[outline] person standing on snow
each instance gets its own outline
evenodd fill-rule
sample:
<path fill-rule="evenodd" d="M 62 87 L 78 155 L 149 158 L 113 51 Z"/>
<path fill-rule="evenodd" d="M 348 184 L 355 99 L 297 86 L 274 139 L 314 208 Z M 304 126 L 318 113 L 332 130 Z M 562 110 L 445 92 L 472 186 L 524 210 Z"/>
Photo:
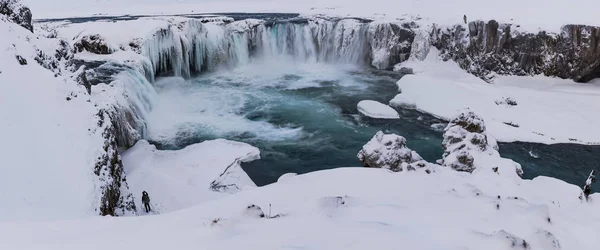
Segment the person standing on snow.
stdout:
<path fill-rule="evenodd" d="M 144 205 L 147 214 L 150 210 L 151 211 L 150 203 L 150 199 L 148 193 L 145 191 L 143 191 L 142 194 L 142 202 Z"/>

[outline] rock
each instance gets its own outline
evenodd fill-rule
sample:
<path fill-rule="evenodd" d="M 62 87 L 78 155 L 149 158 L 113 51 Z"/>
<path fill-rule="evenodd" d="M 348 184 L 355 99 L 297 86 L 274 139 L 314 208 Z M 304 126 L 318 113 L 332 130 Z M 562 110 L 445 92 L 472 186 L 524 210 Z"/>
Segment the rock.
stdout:
<path fill-rule="evenodd" d="M 402 163 L 416 163 L 423 160 L 419 154 L 406 147 L 406 141 L 404 137 L 394 134 L 384 134 L 383 132 L 379 131 L 362 149 L 357 156 L 363 165 L 364 167 L 381 168 L 389 169 L 396 172 L 403 171 L 402 167 Z"/>
<path fill-rule="evenodd" d="M 488 144 L 487 137 L 485 133 L 485 125 L 482 118 L 478 116 L 469 109 L 465 109 L 452 119 L 445 130 L 443 142 L 442 142 L 444 150 L 442 165 L 453 169 L 457 171 L 471 172 L 475 169 L 474 162 L 474 158 L 469 151 L 474 150 L 483 151 L 487 150 Z"/>
<path fill-rule="evenodd" d="M 600 27 L 580 25 L 564 25 L 560 34 L 552 34 L 541 31 L 537 33 L 525 33 L 513 32 L 513 24 L 501 24 L 494 20 L 488 22 L 480 21 L 469 22 L 467 30 L 461 24 L 445 29 L 434 27 L 431 39 L 433 44 L 440 52 L 440 56 L 445 60 L 454 60 L 464 70 L 489 82 L 493 81 L 493 73 L 504 75 L 536 75 L 541 74 L 563 78 L 569 78 L 579 82 L 586 82 L 600 76 Z"/>
<path fill-rule="evenodd" d="M 380 103 L 376 101 L 367 100 L 363 100 L 357 104 L 357 108 L 360 113 L 368 117 L 374 118 L 385 119 L 397 119 L 400 117 L 397 111 L 387 105 Z"/>
<path fill-rule="evenodd" d="M 450 167 L 457 171 L 472 172 L 478 168 L 488 169 L 502 175 L 515 175 L 522 176 L 523 172 L 520 164 L 508 159 L 502 158 L 498 152 L 498 145 L 496 139 L 487 135 L 484 122 L 482 118 L 469 109 L 463 109 L 453 118 L 445 129 L 442 145 L 444 150 L 443 159 L 438 162 L 441 166 Z"/>
<path fill-rule="evenodd" d="M 451 119 L 450 123 L 447 127 L 451 127 L 456 125 L 461 127 L 469 132 L 476 133 L 481 133 L 485 132 L 485 125 L 483 119 L 470 110 L 466 109 L 461 111 L 458 115 Z"/>
<path fill-rule="evenodd" d="M 18 55 L 16 56 L 15 56 L 20 65 L 26 65 L 28 64 L 26 59 L 19 55 Z"/>
<path fill-rule="evenodd" d="M 513 106 L 517 106 L 517 101 L 510 97 L 503 97 L 494 101 L 498 105 Z"/>
<path fill-rule="evenodd" d="M 415 34 L 410 26 L 406 27 L 391 23 L 377 23 L 369 26 L 369 33 L 371 48 L 372 66 L 378 69 L 391 69 L 395 65 L 408 59 L 411 52 L 411 45 L 415 37 Z"/>
<path fill-rule="evenodd" d="M 9 21 L 16 23 L 30 31 L 33 32 L 32 18 L 32 14 L 30 9 L 20 3 L 20 0 L 0 0 L 0 15 L 6 15 Z"/>
<path fill-rule="evenodd" d="M 96 54 L 110 54 L 113 52 L 107 43 L 101 36 L 96 34 L 97 35 L 85 35 L 77 40 L 73 45 L 75 53 L 86 51 Z"/>
<path fill-rule="evenodd" d="M 263 211 L 259 206 L 255 205 L 249 205 L 246 209 L 245 214 L 251 217 L 260 218 L 264 218 L 265 216 L 264 212 Z"/>

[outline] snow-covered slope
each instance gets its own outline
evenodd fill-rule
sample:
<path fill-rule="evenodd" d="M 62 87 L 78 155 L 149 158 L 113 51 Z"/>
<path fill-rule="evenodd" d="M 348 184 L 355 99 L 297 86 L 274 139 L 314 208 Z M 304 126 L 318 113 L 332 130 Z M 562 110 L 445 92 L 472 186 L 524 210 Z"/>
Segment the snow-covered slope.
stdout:
<path fill-rule="evenodd" d="M 241 191 L 246 187 L 257 187 L 242 169 L 240 163 L 256 160 L 260 158 L 258 149 L 244 143 L 224 140 L 214 140 L 192 145 L 177 151 L 162 151 L 142 139 L 133 147 L 123 154 L 123 161 L 127 178 L 133 192 L 141 197 L 142 191 L 147 191 L 152 198 L 152 204 L 158 212 L 169 212 L 182 209 L 218 198 L 224 195 Z M 137 207 L 142 207 L 141 200 L 136 200 Z"/>
<path fill-rule="evenodd" d="M 599 230 L 598 195 L 593 195 L 591 203 L 583 203 L 578 198 L 581 189 L 555 179 L 542 177 L 531 180 L 518 180 L 500 176 L 490 170 L 472 174 L 456 172 L 448 168 L 441 168 L 430 174 L 418 171 L 394 173 L 382 169 L 347 168 L 315 172 L 293 177 L 283 182 L 245 191 L 184 210 L 158 216 L 147 216 L 132 218 L 103 218 L 45 223 L 0 224 L 0 234 L 4 237 L 0 244 L 1 249 L 130 249 L 134 248 L 151 249 L 199 249 L 241 249 L 394 249 L 402 248 L 419 249 L 519 249 L 546 250 L 569 249 L 595 250 L 600 242 L 596 234 Z M 278 218 L 268 219 L 258 217 L 254 211 L 246 211 L 250 205 L 258 205 L 268 217 L 270 204 L 272 217 L 281 214 Z"/>
<path fill-rule="evenodd" d="M 99 207 L 101 183 L 93 172 L 96 159 L 103 155 L 104 138 L 102 137 L 103 127 L 98 127 L 96 115 L 98 111 L 92 104 L 84 88 L 71 79 L 60 76 L 38 64 L 35 59 L 40 60 L 39 51 L 51 52 L 60 48 L 59 41 L 47 39 L 33 34 L 19 25 L 5 21 L 4 16 L 0 16 L 0 84 L 0 137 L 3 143 L 0 147 L 0 173 L 0 201 L 0 220 L 43 219 L 57 219 L 74 218 L 96 214 Z M 55 61 L 58 65 L 63 62 Z"/>

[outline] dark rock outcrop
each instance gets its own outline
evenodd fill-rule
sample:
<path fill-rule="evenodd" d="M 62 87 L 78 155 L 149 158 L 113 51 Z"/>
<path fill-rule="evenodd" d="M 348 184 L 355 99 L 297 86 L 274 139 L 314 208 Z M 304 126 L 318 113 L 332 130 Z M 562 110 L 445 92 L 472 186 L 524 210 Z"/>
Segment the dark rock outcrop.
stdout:
<path fill-rule="evenodd" d="M 118 149 L 117 140 L 116 136 L 113 116 L 110 111 L 102 110 L 98 114 L 98 126 L 104 129 L 103 135 L 104 139 L 103 155 L 98 158 L 95 165 L 94 172 L 102 184 L 99 210 L 99 214 L 105 216 L 105 215 L 116 216 L 136 213 L 136 208 L 133 196 L 129 189 L 120 155 Z"/>
<path fill-rule="evenodd" d="M 467 29 L 462 25 L 456 25 L 450 28 L 443 29 L 434 27 L 432 34 L 432 45 L 438 49 L 443 59 L 456 61 L 461 68 L 489 82 L 493 81 L 492 73 L 504 75 L 530 75 L 541 74 L 563 78 L 569 78 L 579 82 L 585 82 L 600 76 L 600 27 L 580 25 L 565 25 L 559 34 L 548 33 L 543 31 L 536 33 L 522 33 L 513 31 L 513 24 L 501 24 L 494 20 L 488 22 L 480 21 L 469 22 Z"/>
<path fill-rule="evenodd" d="M 73 48 L 75 53 L 86 51 L 96 54 L 111 54 L 112 52 L 106 41 L 99 35 L 85 35 L 80 38 L 73 44 Z"/>
<path fill-rule="evenodd" d="M 408 59 L 411 53 L 411 45 L 415 38 L 415 34 L 412 30 L 409 24 L 402 26 L 392 23 L 382 23 L 380 24 L 371 24 L 371 29 L 369 42 L 371 46 L 371 54 L 372 58 L 371 65 L 379 69 L 392 69 L 394 65 L 402 62 Z"/>
<path fill-rule="evenodd" d="M 0 0 L 0 15 L 6 15 L 9 21 L 16 23 L 30 31 L 33 32 L 32 15 L 31 10 L 27 7 L 22 5 L 19 0 Z"/>

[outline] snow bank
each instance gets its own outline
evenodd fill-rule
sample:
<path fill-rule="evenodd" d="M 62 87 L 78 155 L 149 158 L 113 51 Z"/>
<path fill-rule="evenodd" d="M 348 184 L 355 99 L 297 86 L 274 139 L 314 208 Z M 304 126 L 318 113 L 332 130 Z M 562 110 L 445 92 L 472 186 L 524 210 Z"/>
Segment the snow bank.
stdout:
<path fill-rule="evenodd" d="M 597 131 L 600 126 L 600 118 L 596 114 L 596 107 L 600 107 L 600 86 L 593 84 L 581 84 L 566 80 L 540 76 L 530 77 L 508 76 L 497 76 L 493 84 L 489 84 L 463 71 L 453 62 L 444 62 L 437 59 L 437 51 L 433 47 L 425 61 L 412 60 L 399 64 L 403 67 L 411 67 L 416 75 L 405 75 L 397 84 L 401 93 L 391 101 L 390 105 L 396 107 L 413 106 L 420 110 L 448 120 L 460 109 L 468 107 L 481 116 L 486 121 L 489 134 L 504 142 L 521 141 L 548 143 L 571 143 L 594 144 L 600 143 L 600 135 Z M 512 99 L 516 105 L 504 105 L 500 100 Z"/>
<path fill-rule="evenodd" d="M 241 191 L 245 187 L 255 187 L 255 185 L 246 173 L 242 169 L 239 163 L 252 161 L 260 158 L 260 154 L 258 149 L 247 144 L 243 143 L 219 139 L 191 145 L 183 149 L 175 151 L 161 151 L 144 140 L 139 141 L 136 145 L 123 154 L 123 161 L 129 184 L 133 193 L 141 196 L 142 191 L 147 191 L 151 197 L 153 206 L 160 212 L 168 212 L 185 208 L 205 202 L 222 196 L 226 193 L 233 193 Z M 140 200 L 136 200 L 137 207 L 143 207 Z"/>
<path fill-rule="evenodd" d="M 595 250 L 600 242 L 597 238 L 600 202 L 583 203 L 578 199 L 580 188 L 555 179 L 542 177 L 531 180 L 517 180 L 500 177 L 493 172 L 489 175 L 464 174 L 444 167 L 431 174 L 419 171 L 394 173 L 370 168 L 343 168 L 300 175 L 282 182 L 241 192 L 184 210 L 158 216 L 114 219 L 92 219 L 62 222 L 7 224 L 0 223 L 0 233 L 3 237 L 0 246 L 4 249 L 58 249 L 168 249 L 177 241 L 177 249 L 198 249 L 199 244 L 209 249 L 240 249 L 250 247 L 256 249 L 374 249 L 396 249 L 401 246 L 411 249 L 487 249 L 523 249 L 523 241 L 530 250 L 567 249 Z M 249 214 L 247 208 L 252 205 L 260 206 L 267 215 L 271 204 L 271 215 L 282 214 L 280 218 L 268 219 Z M 596 193 L 591 200 L 600 199 Z"/>
<path fill-rule="evenodd" d="M 368 100 L 364 100 L 357 103 L 357 108 L 360 113 L 364 115 L 372 118 L 389 119 L 396 119 L 400 117 L 397 111 L 390 107 L 384 104 L 380 103 L 376 101 Z"/>
<path fill-rule="evenodd" d="M 59 47 L 59 41 L 37 35 L 16 24 L 6 22 L 0 17 L 0 137 L 2 141 L 0 148 L 0 201 L 0 221 L 11 220 L 45 220 L 77 218 L 96 215 L 100 200 L 100 189 L 102 184 L 94 173 L 95 162 L 104 152 L 103 127 L 98 125 L 97 112 L 85 89 L 70 78 L 61 76 L 40 66 L 37 61 L 42 54 L 49 51 L 55 53 Z M 55 65 L 63 64 L 57 58 L 53 58 Z"/>

